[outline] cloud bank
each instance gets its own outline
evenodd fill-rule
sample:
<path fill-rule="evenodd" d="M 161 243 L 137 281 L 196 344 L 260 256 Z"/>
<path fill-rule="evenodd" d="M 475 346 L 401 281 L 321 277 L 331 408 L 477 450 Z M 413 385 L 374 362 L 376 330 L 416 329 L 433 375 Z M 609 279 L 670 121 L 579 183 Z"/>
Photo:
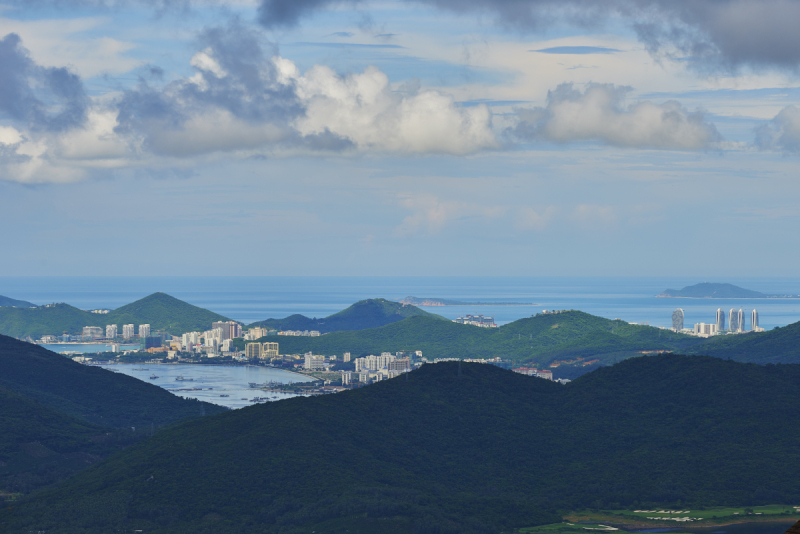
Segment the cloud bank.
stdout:
<path fill-rule="evenodd" d="M 408 154 L 464 154 L 497 146 L 487 106 L 459 107 L 451 96 L 430 90 L 392 91 L 387 76 L 375 67 L 343 77 L 325 66 L 316 66 L 303 73 L 255 32 L 237 24 L 205 30 L 198 38 L 199 51 L 191 58 L 194 75 L 159 85 L 159 76 L 141 77 L 138 84 L 112 100 L 89 100 L 79 77 L 67 70 L 42 68 L 32 61 L 14 33 L 0 41 L 0 66 L 6 75 L 0 78 L 0 161 L 6 178 L 24 182 L 72 180 L 86 173 L 80 163 L 104 169 L 131 165 L 149 158 L 189 158 L 216 152 L 236 152 L 244 156 L 320 152 L 378 152 Z M 58 165 L 69 167 L 69 172 L 52 170 Z"/>
<path fill-rule="evenodd" d="M 702 113 L 688 111 L 677 102 L 671 101 L 658 105 L 646 101 L 632 103 L 626 106 L 625 99 L 631 88 L 604 84 L 589 84 L 583 92 L 574 88 L 572 84 L 562 84 L 548 94 L 546 107 L 514 108 L 521 120 L 511 132 L 518 138 L 528 140 L 541 140 L 559 143 L 596 140 L 610 145 L 632 148 L 647 148 L 689 150 L 705 149 L 722 139 L 715 127 L 706 121 Z"/>
<path fill-rule="evenodd" d="M 459 13 L 471 13 L 493 17 L 499 24 L 524 32 L 542 30 L 557 22 L 566 22 L 594 29 L 616 19 L 625 20 L 636 32 L 651 53 L 657 56 L 686 58 L 698 66 L 719 66 L 734 68 L 743 65 L 759 67 L 787 67 L 795 69 L 800 65 L 800 32 L 796 32 L 796 21 L 800 19 L 800 2 L 793 0 L 718 0 L 713 2 L 689 0 L 414 0 L 444 10 Z M 356 4 L 358 0 L 343 2 L 339 0 L 262 0 L 259 10 L 259 20 L 267 29 L 293 26 L 314 12 L 336 4 L 347 3 Z"/>

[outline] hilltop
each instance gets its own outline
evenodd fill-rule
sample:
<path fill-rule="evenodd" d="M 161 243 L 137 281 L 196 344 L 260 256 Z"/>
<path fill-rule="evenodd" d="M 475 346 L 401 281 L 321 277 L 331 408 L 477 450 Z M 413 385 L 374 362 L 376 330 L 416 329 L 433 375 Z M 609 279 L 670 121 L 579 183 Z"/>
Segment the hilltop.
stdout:
<path fill-rule="evenodd" d="M 32 308 L 36 307 L 36 305 L 26 301 L 19 300 L 4 296 L 0 295 L 0 307 L 9 307 L 28 308 Z"/>
<path fill-rule="evenodd" d="M 556 509 L 675 505 L 749 505 L 800 500 L 800 453 L 795 445 L 800 412 L 793 408 L 800 392 L 800 365 L 758 366 L 713 358 L 666 355 L 633 359 L 596 371 L 565 386 L 486 365 L 450 362 L 424 366 L 410 374 L 350 392 L 314 398 L 298 398 L 251 407 L 187 423 L 155 435 L 53 489 L 0 514 L 14 532 L 56 529 L 89 533 L 141 529 L 150 533 L 362 531 L 431 532 L 496 532 L 561 520 Z"/>
<path fill-rule="evenodd" d="M 93 424 L 109 427 L 133 427 L 147 428 L 168 425 L 180 420 L 226 411 L 222 406 L 180 398 L 159 387 L 128 376 L 97 367 L 83 365 L 38 346 L 0 335 L 0 385 L 50 408 Z"/>
<path fill-rule="evenodd" d="M 769 298 L 770 295 L 746 289 L 727 283 L 711 283 L 705 282 L 685 287 L 680 290 L 668 289 L 655 297 L 670 298 L 717 298 L 721 299 L 734 298 Z"/>
<path fill-rule="evenodd" d="M 281 319 L 269 319 L 248 325 L 249 328 L 258 327 L 264 327 L 277 330 L 316 330 L 322 333 L 350 330 L 360 330 L 379 327 L 399 321 L 409 317 L 422 316 L 447 321 L 444 317 L 424 311 L 414 306 L 379 298 L 360 301 L 341 311 L 322 319 L 310 318 L 297 314 Z"/>
<path fill-rule="evenodd" d="M 79 334 L 84 326 L 97 326 L 104 327 L 110 324 L 118 325 L 120 333 L 122 324 L 151 324 L 151 331 L 164 330 L 176 335 L 190 331 L 209 329 L 212 322 L 230 320 L 223 316 L 205 309 L 189 304 L 164 293 L 158 292 L 104 314 L 94 314 L 63 303 L 33 308 L 0 308 L 0 334 L 16 337 L 30 336 L 36 339 L 46 334 L 59 335 L 63 333 Z"/>
<path fill-rule="evenodd" d="M 134 324 L 149 323 L 152 331 L 163 330 L 176 334 L 192 331 L 202 331 L 210 329 L 212 322 L 231 320 L 221 315 L 187 303 L 162 292 L 157 292 L 134 302 L 113 310 L 105 316 L 105 324 Z"/>

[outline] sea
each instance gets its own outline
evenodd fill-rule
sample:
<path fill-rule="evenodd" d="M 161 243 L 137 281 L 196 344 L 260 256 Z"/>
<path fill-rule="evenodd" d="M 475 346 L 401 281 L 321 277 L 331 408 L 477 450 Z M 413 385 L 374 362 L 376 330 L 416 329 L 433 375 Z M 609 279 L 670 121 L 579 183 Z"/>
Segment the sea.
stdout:
<path fill-rule="evenodd" d="M 713 323 L 716 310 L 744 309 L 749 324 L 750 309 L 758 309 L 761 326 L 767 329 L 800 321 L 800 299 L 675 299 L 654 297 L 667 289 L 678 289 L 701 282 L 725 282 L 769 294 L 800 294 L 800 278 L 742 278 L 706 279 L 687 277 L 188 277 L 0 277 L 0 295 L 28 301 L 38 305 L 57 302 L 65 302 L 82 309 L 115 308 L 160 291 L 246 324 L 270 318 L 282 318 L 295 313 L 318 318 L 340 311 L 359 300 L 370 298 L 402 299 L 407 296 L 448 299 L 472 302 L 502 302 L 516 305 L 483 305 L 428 307 L 422 309 L 453 319 L 466 314 L 492 316 L 499 326 L 547 310 L 575 309 L 606 318 L 670 328 L 672 311 L 677 307 L 683 308 L 687 327 L 699 322 Z"/>
<path fill-rule="evenodd" d="M 99 366 L 114 372 L 121 373 L 161 387 L 180 397 L 196 399 L 235 409 L 255 404 L 257 398 L 267 402 L 294 397 L 295 394 L 266 391 L 250 388 L 249 383 L 264 384 L 272 381 L 286 384 L 313 380 L 300 374 L 262 366 L 240 365 L 144 364 L 109 364 Z"/>

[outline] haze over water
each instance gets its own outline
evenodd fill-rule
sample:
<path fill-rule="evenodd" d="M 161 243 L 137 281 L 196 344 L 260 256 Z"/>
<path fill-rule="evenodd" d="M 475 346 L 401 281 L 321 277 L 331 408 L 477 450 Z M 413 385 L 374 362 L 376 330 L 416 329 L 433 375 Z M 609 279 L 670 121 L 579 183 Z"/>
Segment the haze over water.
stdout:
<path fill-rule="evenodd" d="M 631 322 L 670 327 L 672 309 L 679 307 L 685 310 L 685 324 L 689 326 L 697 322 L 713 322 L 716 309 L 744 308 L 747 316 L 752 308 L 758 309 L 762 327 L 768 329 L 800 321 L 800 299 L 667 299 L 654 296 L 668 288 L 677 289 L 704 281 L 726 282 L 768 294 L 800 294 L 800 278 L 715 278 L 615 277 L 248 277 L 0 277 L 0 294 L 41 304 L 65 302 L 83 309 L 116 308 L 158 291 L 165 293 L 247 324 L 269 318 L 281 318 L 297 313 L 312 317 L 324 317 L 342 310 L 358 300 L 379 297 L 397 301 L 407 296 L 490 302 L 535 303 L 535 306 L 466 306 L 426 307 L 422 309 L 453 319 L 467 313 L 493 316 L 498 324 L 504 324 L 549 309 L 575 309 L 610 319 L 618 318 Z"/>

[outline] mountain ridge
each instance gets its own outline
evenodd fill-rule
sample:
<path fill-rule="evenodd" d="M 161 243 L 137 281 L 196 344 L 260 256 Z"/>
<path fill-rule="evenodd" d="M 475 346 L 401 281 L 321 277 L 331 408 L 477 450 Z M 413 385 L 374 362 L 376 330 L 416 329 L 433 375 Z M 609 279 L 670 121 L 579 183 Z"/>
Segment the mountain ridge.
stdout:
<path fill-rule="evenodd" d="M 424 311 L 412 305 L 408 305 L 391 301 L 381 298 L 373 298 L 359 301 L 340 311 L 320 319 L 314 318 L 310 319 L 300 314 L 295 314 L 283 319 L 269 319 L 249 324 L 247 328 L 260 327 L 265 327 L 278 330 L 314 330 L 324 333 L 359 330 L 384 326 L 414 316 L 424 316 L 447 321 L 444 317 Z"/>
<path fill-rule="evenodd" d="M 409 374 L 350 392 L 314 398 L 299 398 L 251 407 L 187 423 L 162 432 L 0 516 L 17 530 L 59 527 L 93 534 L 122 527 L 156 533 L 221 532 L 307 532 L 337 520 L 342 530 L 362 518 L 384 518 L 385 525 L 406 532 L 492 532 L 558 521 L 554 509 L 635 505 L 713 504 L 746 505 L 800 500 L 800 458 L 795 435 L 800 415 L 792 406 L 800 391 L 800 365 L 757 366 L 708 357 L 664 355 L 631 359 L 585 376 L 565 386 L 480 364 L 449 362 L 427 365 Z"/>

